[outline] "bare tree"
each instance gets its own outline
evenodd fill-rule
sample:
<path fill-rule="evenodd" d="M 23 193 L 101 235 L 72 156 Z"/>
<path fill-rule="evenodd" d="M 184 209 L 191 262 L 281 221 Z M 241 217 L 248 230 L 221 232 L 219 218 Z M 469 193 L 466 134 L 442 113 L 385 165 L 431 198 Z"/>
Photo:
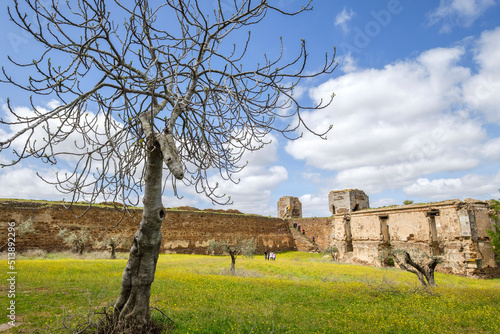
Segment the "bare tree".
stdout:
<path fill-rule="evenodd" d="M 419 282 L 424 286 L 436 286 L 434 275 L 435 270 L 437 265 L 443 262 L 442 257 L 438 256 L 419 256 L 414 255 L 413 257 L 419 257 L 419 260 L 414 260 L 410 254 L 410 253 L 404 250 L 392 250 L 389 252 L 389 256 L 392 256 L 394 260 L 398 265 L 399 267 L 416 275 L 417 275 Z"/>
<path fill-rule="evenodd" d="M 217 203 L 231 201 L 225 195 L 217 193 L 217 185 L 209 182 L 208 171 L 219 171 L 221 178 L 235 182 L 232 175 L 245 167 L 241 157 L 247 151 L 255 151 L 267 144 L 266 136 L 273 131 L 283 134 L 286 138 L 295 139 L 300 128 L 313 132 L 303 121 L 301 115 L 303 111 L 325 108 L 332 100 L 323 101 L 318 105 L 305 105 L 297 99 L 294 90 L 305 79 L 332 72 L 336 65 L 334 58 L 326 55 L 324 66 L 314 73 L 306 67 L 307 56 L 306 43 L 302 40 L 300 51 L 291 61 L 284 61 L 283 52 L 284 46 L 280 40 L 281 54 L 272 60 L 265 55 L 259 63 L 249 67 L 245 56 L 251 44 L 250 35 L 240 32 L 262 21 L 269 12 L 281 15 L 293 16 L 312 9 L 311 1 L 305 0 L 304 6 L 296 11 L 288 12 L 275 6 L 268 0 L 241 0 L 228 2 L 189 0 L 136 0 L 132 2 L 95 0 L 64 1 L 14 0 L 8 11 L 11 19 L 45 49 L 28 62 L 10 61 L 30 74 L 23 79 L 3 69 L 4 81 L 32 94 L 30 112 L 19 111 L 11 101 L 7 102 L 9 115 L 0 121 L 10 133 L 0 144 L 2 154 L 12 147 L 13 161 L 2 166 L 15 165 L 24 159 L 34 157 L 52 165 L 60 162 L 73 163 L 74 171 L 56 175 L 55 180 L 45 180 L 71 196 L 71 203 L 83 200 L 92 203 L 98 199 L 122 203 L 125 212 L 128 205 L 137 205 L 142 195 L 144 207 L 142 221 L 135 235 L 128 262 L 123 275 L 121 292 L 114 307 L 120 321 L 144 324 L 149 318 L 149 299 L 161 242 L 161 225 L 166 213 L 161 200 L 166 183 L 171 181 L 176 195 L 177 182 L 193 185 L 197 192 L 204 193 Z M 45 109 L 38 106 L 37 95 L 57 99 Z M 162 178 L 165 163 L 168 176 Z M 324 137 L 327 131 L 315 135 Z"/>
<path fill-rule="evenodd" d="M 235 264 L 237 256 L 241 255 L 249 257 L 253 257 L 255 254 L 257 246 L 255 241 L 253 238 L 247 239 L 238 238 L 234 241 L 226 240 L 218 241 L 212 240 L 209 242 L 209 246 L 207 250 L 210 253 L 220 254 L 225 253 L 229 254 L 231 258 L 231 272 L 234 276 L 235 272 Z"/>

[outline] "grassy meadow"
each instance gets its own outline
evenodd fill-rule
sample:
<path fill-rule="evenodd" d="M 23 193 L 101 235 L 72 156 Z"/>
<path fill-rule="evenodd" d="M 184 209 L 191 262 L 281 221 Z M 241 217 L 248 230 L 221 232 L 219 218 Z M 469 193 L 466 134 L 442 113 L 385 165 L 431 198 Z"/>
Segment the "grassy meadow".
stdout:
<path fill-rule="evenodd" d="M 264 257 L 238 258 L 236 264 L 236 276 L 229 275 L 230 258 L 225 256 L 180 255 L 161 254 L 152 291 L 151 303 L 176 323 L 173 333 L 500 333 L 500 280 L 480 280 L 441 274 L 436 274 L 437 288 L 424 289 L 419 286 L 415 275 L 392 268 L 376 268 L 339 264 L 320 254 L 292 252 L 280 254 L 275 262 L 264 261 Z M 74 327 L 90 313 L 112 305 L 119 292 L 122 272 L 126 263 L 125 254 L 116 260 L 86 258 L 76 259 L 69 254 L 58 255 L 48 254 L 43 257 L 24 257 L 17 260 L 16 315 L 21 325 L 5 333 L 39 333 L 66 332 L 56 330 L 64 324 Z M 6 279 L 2 279 L 0 302 L 4 311 L 8 301 Z M 7 261 L 2 260 L 0 267 L 3 273 L 7 273 Z M 0 323 L 5 323 L 9 320 L 5 317 Z"/>

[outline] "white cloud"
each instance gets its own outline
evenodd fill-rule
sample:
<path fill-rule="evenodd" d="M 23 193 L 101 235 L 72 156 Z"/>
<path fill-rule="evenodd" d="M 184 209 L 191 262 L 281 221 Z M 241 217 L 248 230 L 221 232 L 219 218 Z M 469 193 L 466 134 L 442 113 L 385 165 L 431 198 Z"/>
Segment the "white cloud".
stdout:
<path fill-rule="evenodd" d="M 456 198 L 463 198 L 465 193 L 469 197 L 473 196 L 486 197 L 483 199 L 488 199 L 492 196 L 496 197 L 500 182 L 500 172 L 495 175 L 487 175 L 469 174 L 459 178 L 441 179 L 430 180 L 427 178 L 419 178 L 416 182 L 409 186 L 404 188 L 404 192 L 410 196 L 418 196 L 442 200 Z"/>
<path fill-rule="evenodd" d="M 460 63 L 466 52 L 462 47 L 430 49 L 415 57 L 390 64 L 381 69 L 358 69 L 331 80 L 312 90 L 310 94 L 314 101 L 330 96 L 332 91 L 337 94 L 333 102 L 327 109 L 303 114 L 304 121 L 316 130 L 325 129 L 334 124 L 326 142 L 306 133 L 303 139 L 288 143 L 285 150 L 296 159 L 303 159 L 310 165 L 323 170 L 336 171 L 331 184 L 334 189 L 357 188 L 372 194 L 386 190 L 412 186 L 417 180 L 441 172 L 462 172 L 469 171 L 481 165 L 483 159 L 498 160 L 500 156 L 498 137 L 490 138 L 482 122 L 469 107 L 465 89 L 475 78 L 471 70 Z M 492 73 L 500 68 L 486 53 L 500 45 L 500 29 L 483 34 L 477 47 L 475 59 Z"/>
<path fill-rule="evenodd" d="M 344 33 L 345 33 L 349 32 L 350 28 L 349 29 L 348 23 L 356 14 L 352 9 L 344 7 L 344 8 L 340 14 L 339 12 L 335 18 L 334 23 L 335 26 L 340 26 Z"/>
<path fill-rule="evenodd" d="M 303 216 L 305 217 L 309 216 L 306 212 L 318 212 L 322 213 L 321 216 L 329 216 L 328 209 L 328 193 L 326 192 L 320 195 L 308 194 L 303 195 L 299 197 L 299 201 L 301 202 L 303 210 Z"/>
<path fill-rule="evenodd" d="M 238 176 L 241 181 L 237 184 L 228 181 L 224 181 L 217 177 L 211 178 L 212 185 L 219 181 L 218 193 L 229 195 L 234 203 L 226 209 L 236 209 L 246 213 L 258 213 L 264 215 L 276 215 L 276 204 L 271 202 L 271 193 L 278 185 L 288 179 L 288 173 L 285 167 L 281 166 L 261 167 L 246 167 Z"/>
<path fill-rule="evenodd" d="M 61 193 L 52 185 L 46 183 L 36 175 L 33 166 L 25 167 L 21 165 L 14 166 L 16 167 L 5 168 L 0 171 L 0 193 L 2 198 L 36 199 L 55 200 L 61 200 L 65 197 L 66 200 L 71 200 L 68 196 Z M 42 169 L 40 173 L 49 180 L 53 180 L 55 174 L 58 170 L 54 167 L 46 169 Z"/>
<path fill-rule="evenodd" d="M 384 198 L 371 202 L 370 200 L 370 207 L 372 208 L 376 208 L 386 206 L 394 205 L 398 203 L 398 200 L 391 198 Z"/>
<path fill-rule="evenodd" d="M 500 26 L 494 30 L 483 32 L 475 47 L 475 54 L 474 59 L 479 68 L 478 72 L 463 86 L 465 99 L 471 108 L 481 113 L 489 121 L 500 124 L 500 113 L 497 111 L 500 104 L 500 64 L 497 59 L 500 59 Z"/>
<path fill-rule="evenodd" d="M 218 184 L 217 194 L 222 195 L 231 196 L 231 200 L 235 204 L 221 208 L 223 209 L 236 209 L 246 213 L 256 213 L 264 215 L 276 215 L 276 203 L 271 203 L 271 195 L 273 190 L 281 183 L 288 179 L 288 173 L 286 168 L 280 165 L 275 164 L 278 159 L 277 151 L 278 149 L 278 141 L 274 135 L 268 135 L 265 140 L 272 142 L 257 151 L 251 152 L 247 151 L 242 158 L 242 162 L 248 161 L 248 165 L 241 171 L 233 176 L 237 184 L 230 181 L 223 180 L 217 172 L 209 178 L 210 185 L 214 186 Z M 179 195 L 184 196 L 193 200 L 188 204 L 184 204 L 184 199 L 179 202 L 172 200 L 169 206 L 182 205 L 190 205 L 202 208 L 211 207 L 211 201 L 203 195 L 197 195 L 192 187 L 179 186 Z"/>
<path fill-rule="evenodd" d="M 339 62 L 341 70 L 345 73 L 348 73 L 356 71 L 358 69 L 356 63 L 356 61 L 352 55 L 351 52 L 349 52 L 342 56 L 341 55 Z"/>
<path fill-rule="evenodd" d="M 103 143 L 107 140 L 108 136 L 104 135 L 104 128 L 109 134 L 114 134 L 120 129 L 121 124 L 114 120 L 106 121 L 106 117 L 102 113 L 98 115 L 90 111 L 81 114 L 63 115 L 59 118 L 55 116 L 38 125 L 33 131 L 26 131 L 21 135 L 12 143 L 11 147 L 19 152 L 23 150 L 28 139 L 34 150 L 39 149 L 45 146 L 49 137 L 51 142 L 50 148 L 47 148 L 46 152 L 54 152 L 59 160 L 71 161 L 74 162 L 80 158 L 74 154 L 79 154 L 86 153 L 96 148 L 99 143 Z M 55 100 L 51 100 L 44 106 L 36 106 L 37 114 L 31 107 L 23 106 L 17 106 L 13 108 L 15 115 L 9 111 L 6 103 L 2 104 L 2 109 L 6 115 L 6 120 L 12 124 L 0 131 L 0 140 L 6 140 L 22 130 L 26 130 L 26 124 L 16 124 L 17 120 L 16 116 L 34 118 L 38 121 L 38 116 L 48 114 L 55 108 L 59 107 L 59 102 Z M 65 116 L 71 117 L 62 123 Z M 29 126 L 35 125 L 35 121 L 29 123 Z M 87 138 L 84 144 L 84 138 L 83 133 Z M 76 122 L 79 128 L 74 127 Z"/>
<path fill-rule="evenodd" d="M 450 32 L 454 26 L 461 26 L 468 27 L 474 23 L 487 9 L 495 4 L 495 0 L 440 0 L 440 3 L 437 9 L 428 14 L 429 24 L 433 25 L 438 23 L 442 23 L 441 32 Z"/>
<path fill-rule="evenodd" d="M 500 138 L 494 138 L 483 145 L 481 149 L 481 152 L 484 158 L 489 160 L 492 161 L 500 161 Z"/>

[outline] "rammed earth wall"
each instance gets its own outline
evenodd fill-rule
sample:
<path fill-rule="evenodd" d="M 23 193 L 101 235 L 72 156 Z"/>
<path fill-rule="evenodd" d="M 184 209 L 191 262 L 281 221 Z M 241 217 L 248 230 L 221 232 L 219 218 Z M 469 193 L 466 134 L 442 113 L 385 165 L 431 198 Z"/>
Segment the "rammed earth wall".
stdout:
<path fill-rule="evenodd" d="M 168 210 L 162 227 L 163 233 L 162 252 L 190 253 L 205 254 L 210 240 L 225 240 L 237 238 L 247 239 L 254 238 L 257 243 L 257 251 L 262 253 L 266 250 L 282 251 L 297 250 L 294 241 L 286 222 L 281 219 L 250 215 L 195 211 Z M 83 228 L 88 228 L 93 236 L 97 237 L 103 233 L 116 235 L 123 232 L 131 238 L 136 231 L 141 220 L 142 209 L 131 209 L 116 228 L 110 228 L 122 219 L 122 213 L 111 207 L 94 206 L 80 218 L 75 217 L 83 214 L 87 208 L 79 205 L 73 207 L 71 211 L 66 209 L 60 204 L 48 202 L 0 200 L 0 240 L 7 240 L 7 222 L 15 221 L 17 225 L 31 219 L 37 232 L 25 235 L 16 239 L 16 246 L 19 251 L 39 248 L 48 251 L 56 251 L 68 249 L 56 236 L 61 229 L 76 230 Z"/>

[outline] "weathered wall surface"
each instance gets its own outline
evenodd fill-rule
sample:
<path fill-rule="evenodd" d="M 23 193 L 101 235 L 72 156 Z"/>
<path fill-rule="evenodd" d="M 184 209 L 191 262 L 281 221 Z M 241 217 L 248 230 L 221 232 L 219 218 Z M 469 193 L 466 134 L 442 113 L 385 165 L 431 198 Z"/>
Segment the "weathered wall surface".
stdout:
<path fill-rule="evenodd" d="M 168 252 L 205 254 L 210 240 L 224 240 L 240 238 L 245 239 L 253 238 L 257 241 L 258 253 L 268 249 L 276 251 L 296 250 L 295 244 L 286 221 L 280 219 L 257 216 L 198 211 L 168 210 L 162 228 L 163 235 L 162 246 L 162 251 Z M 49 251 L 57 251 L 69 248 L 55 237 L 61 229 L 76 230 L 88 227 L 93 237 L 98 237 L 101 233 L 114 234 L 123 233 L 132 237 L 136 231 L 141 220 L 142 209 L 131 209 L 130 216 L 126 215 L 117 228 L 111 229 L 121 218 L 122 214 L 112 207 L 92 207 L 81 219 L 74 216 L 84 214 L 86 207 L 82 206 L 73 206 L 73 212 L 67 210 L 60 204 L 41 202 L 17 201 L 0 201 L 0 240 L 7 240 L 7 222 L 15 221 L 17 225 L 31 219 L 37 232 L 16 238 L 16 246 L 18 250 L 23 250 L 39 248 Z"/>
<path fill-rule="evenodd" d="M 329 246 L 332 236 L 332 229 L 333 219 L 329 218 L 294 218 L 290 220 L 291 224 L 295 223 L 299 225 L 304 230 L 305 234 L 304 234 L 308 239 L 312 240 L 313 235 L 317 244 L 323 251 Z"/>
<path fill-rule="evenodd" d="M 281 251 L 292 250 L 296 250 L 294 241 L 286 222 L 281 219 L 256 216 L 238 215 L 206 212 L 172 211 L 167 211 L 167 215 L 163 227 L 163 251 L 181 253 L 198 253 L 205 254 L 210 240 L 235 240 L 240 237 L 244 239 L 254 238 L 257 243 L 257 252 L 262 253 L 266 250 Z"/>
<path fill-rule="evenodd" d="M 445 262 L 439 266 L 437 270 L 459 274 L 467 274 L 479 268 L 490 267 L 497 267 L 495 259 L 486 230 L 492 228 L 493 222 L 489 213 L 489 206 L 486 202 L 471 200 L 462 201 L 452 200 L 426 205 L 410 205 L 385 208 L 363 210 L 349 214 L 338 214 L 333 217 L 331 245 L 338 247 L 341 260 L 357 262 L 373 265 L 381 265 L 381 250 L 389 247 L 393 249 L 418 250 L 423 254 L 438 255 L 443 256 Z"/>
<path fill-rule="evenodd" d="M 280 198 L 277 204 L 278 212 L 278 218 L 302 218 L 302 205 L 298 198 L 290 196 L 286 196 L 281 198 Z"/>

